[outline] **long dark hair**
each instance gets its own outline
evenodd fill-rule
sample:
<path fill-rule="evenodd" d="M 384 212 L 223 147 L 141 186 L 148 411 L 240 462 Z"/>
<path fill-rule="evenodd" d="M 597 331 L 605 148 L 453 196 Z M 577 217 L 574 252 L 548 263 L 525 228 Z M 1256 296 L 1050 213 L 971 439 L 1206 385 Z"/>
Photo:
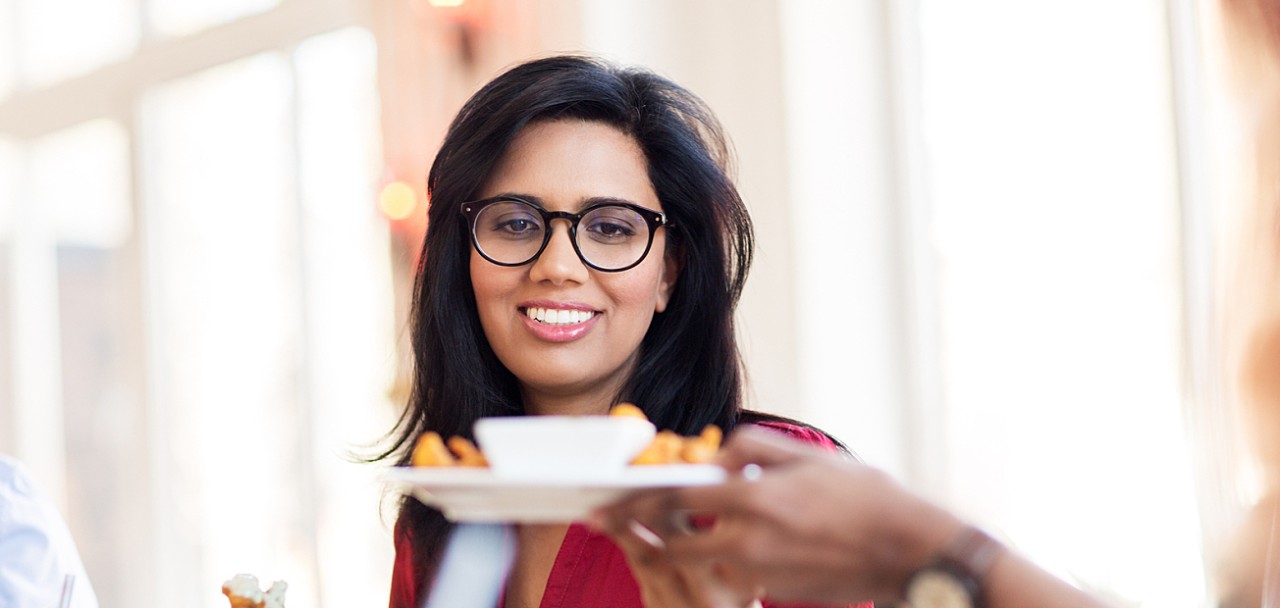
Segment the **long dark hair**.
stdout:
<path fill-rule="evenodd" d="M 567 119 L 606 123 L 635 139 L 647 159 L 649 179 L 674 226 L 667 232 L 667 254 L 677 256 L 681 266 L 666 311 L 655 316 L 642 342 L 635 372 L 616 399 L 638 404 L 658 428 L 692 436 L 710 423 L 731 431 L 742 415 L 742 367 L 734 332 L 734 313 L 752 258 L 754 229 L 730 175 L 730 152 L 717 119 L 698 97 L 667 79 L 647 71 L 617 67 L 587 56 L 557 56 L 523 63 L 497 77 L 472 96 L 453 121 L 428 176 L 428 227 L 416 279 L 411 322 L 415 367 L 410 403 L 390 435 L 394 442 L 383 455 L 407 464 L 415 438 L 427 431 L 468 437 L 477 418 L 523 414 L 517 380 L 499 361 L 483 335 L 469 274 L 470 244 L 459 204 L 475 198 L 521 128 L 537 121 Z M 402 499 L 397 526 L 412 538 L 420 582 L 435 566 L 449 527 L 440 514 L 409 497 Z"/>

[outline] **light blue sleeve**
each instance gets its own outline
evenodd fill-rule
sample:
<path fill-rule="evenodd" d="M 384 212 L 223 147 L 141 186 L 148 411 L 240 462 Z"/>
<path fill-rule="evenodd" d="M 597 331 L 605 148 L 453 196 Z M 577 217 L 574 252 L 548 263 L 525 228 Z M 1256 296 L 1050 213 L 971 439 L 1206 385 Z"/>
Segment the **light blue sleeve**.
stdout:
<path fill-rule="evenodd" d="M 0 454 L 0 608 L 57 607 L 67 575 L 74 576 L 71 605 L 75 608 L 98 608 L 97 600 L 69 531 L 55 507 L 36 487 L 16 461 Z"/>

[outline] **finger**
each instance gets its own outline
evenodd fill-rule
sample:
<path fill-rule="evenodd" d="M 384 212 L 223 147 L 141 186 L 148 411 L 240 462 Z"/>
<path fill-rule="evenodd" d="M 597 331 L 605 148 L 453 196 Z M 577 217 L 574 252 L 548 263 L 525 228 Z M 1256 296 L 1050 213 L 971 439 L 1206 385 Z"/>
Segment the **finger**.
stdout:
<path fill-rule="evenodd" d="M 619 548 L 630 563 L 635 567 L 643 568 L 648 567 L 663 559 L 666 544 L 663 539 L 638 521 L 632 520 L 619 528 L 609 532 L 609 536 Z"/>
<path fill-rule="evenodd" d="M 710 608 L 742 608 L 748 605 L 761 594 L 755 593 L 759 586 L 749 583 L 744 584 L 743 580 L 730 573 L 728 577 L 724 576 L 724 570 L 719 563 L 703 563 L 683 565 L 681 571 L 690 588 L 695 590 L 701 604 Z"/>
<path fill-rule="evenodd" d="M 672 534 L 663 537 L 666 558 L 677 563 L 705 563 L 709 561 L 723 562 L 734 567 L 743 567 L 742 559 L 746 556 L 743 550 L 744 543 L 741 533 L 742 527 L 735 525 L 735 520 L 726 517 L 716 523 L 709 529 L 688 534 Z"/>
<path fill-rule="evenodd" d="M 741 526 L 725 525 L 737 521 L 736 517 L 726 509 L 715 509 L 721 505 L 736 504 L 740 499 L 739 492 L 729 487 L 714 486 L 710 487 L 652 491 L 633 494 L 614 504 L 596 511 L 590 522 L 595 529 L 611 537 L 626 552 L 638 560 L 649 559 L 647 553 L 652 547 L 663 546 L 665 558 L 687 564 L 708 558 L 724 559 L 736 556 L 736 532 Z M 711 514 L 715 523 L 708 525 L 691 525 L 690 513 Z M 683 509 L 682 505 L 697 506 L 691 509 Z M 640 526 L 643 531 L 637 532 L 636 526 Z M 644 543 L 648 548 L 635 544 Z"/>
<path fill-rule="evenodd" d="M 631 493 L 610 504 L 592 511 L 587 521 L 588 525 L 598 531 L 612 536 L 626 532 L 627 527 L 631 521 L 639 521 L 650 527 L 658 520 L 658 514 L 675 508 L 671 490 L 659 489 Z"/>
<path fill-rule="evenodd" d="M 750 510 L 754 502 L 743 498 L 751 490 L 749 482 L 741 478 L 733 478 L 728 481 L 718 485 L 637 492 L 597 511 L 589 523 L 610 534 L 622 529 L 631 520 L 638 521 L 665 540 L 675 536 L 684 536 L 703 533 L 710 523 L 727 514 Z"/>

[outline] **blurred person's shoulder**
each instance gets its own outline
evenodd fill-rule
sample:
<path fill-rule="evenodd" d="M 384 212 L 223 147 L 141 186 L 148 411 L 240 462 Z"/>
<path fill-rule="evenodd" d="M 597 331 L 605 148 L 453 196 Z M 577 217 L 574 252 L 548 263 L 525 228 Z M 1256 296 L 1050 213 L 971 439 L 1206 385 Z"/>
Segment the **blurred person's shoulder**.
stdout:
<path fill-rule="evenodd" d="M 4 454 L 0 454 L 0 496 L 7 498 L 18 496 L 28 496 L 34 493 L 34 485 L 30 476 L 18 460 Z"/>

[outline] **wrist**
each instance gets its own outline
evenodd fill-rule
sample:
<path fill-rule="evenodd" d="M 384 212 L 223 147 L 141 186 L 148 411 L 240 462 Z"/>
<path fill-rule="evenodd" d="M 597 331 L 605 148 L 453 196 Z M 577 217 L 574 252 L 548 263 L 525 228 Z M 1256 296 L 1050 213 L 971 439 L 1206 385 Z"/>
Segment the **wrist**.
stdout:
<path fill-rule="evenodd" d="M 884 591 L 895 600 L 902 600 L 902 593 L 910 577 L 945 551 L 950 543 L 967 527 L 965 523 L 945 510 L 904 491 L 908 499 L 903 508 L 895 509 L 889 519 L 888 531 L 893 536 L 884 546 L 892 548 L 886 556 L 883 581 L 890 587 Z"/>
<path fill-rule="evenodd" d="M 903 594 L 908 604 L 916 608 L 983 608 L 987 607 L 988 577 L 995 562 L 1006 550 L 1003 545 L 981 530 L 972 526 L 965 526 L 950 540 L 945 548 L 931 559 L 929 563 L 912 574 L 905 587 Z"/>

